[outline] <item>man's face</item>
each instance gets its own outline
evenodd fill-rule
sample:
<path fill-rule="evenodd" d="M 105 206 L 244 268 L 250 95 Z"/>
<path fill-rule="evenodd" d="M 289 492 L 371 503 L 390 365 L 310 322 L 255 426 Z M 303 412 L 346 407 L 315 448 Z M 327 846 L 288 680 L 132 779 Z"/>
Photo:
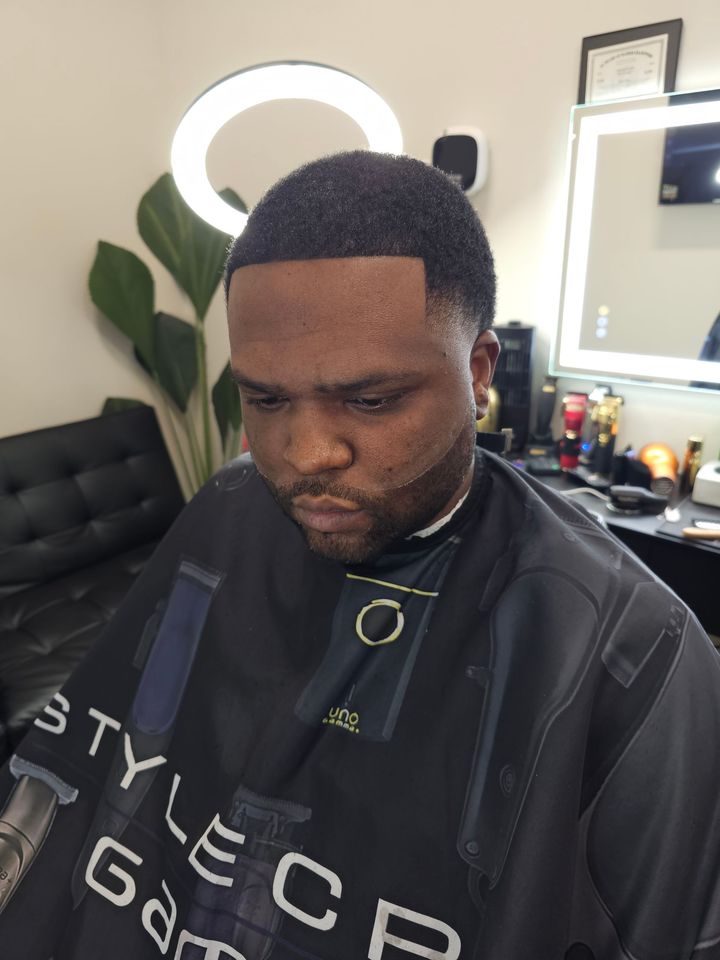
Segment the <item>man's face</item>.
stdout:
<path fill-rule="evenodd" d="M 470 484 L 476 410 L 483 415 L 497 350 L 495 335 L 487 332 L 475 341 L 456 321 L 429 323 L 426 314 L 424 263 L 421 259 L 394 257 L 353 258 L 281 262 L 243 267 L 236 271 L 230 283 L 228 311 L 232 366 L 242 394 L 244 424 L 255 463 L 282 509 L 299 525 L 311 550 L 344 563 L 361 563 L 377 557 L 388 544 L 434 522 L 450 510 Z"/>

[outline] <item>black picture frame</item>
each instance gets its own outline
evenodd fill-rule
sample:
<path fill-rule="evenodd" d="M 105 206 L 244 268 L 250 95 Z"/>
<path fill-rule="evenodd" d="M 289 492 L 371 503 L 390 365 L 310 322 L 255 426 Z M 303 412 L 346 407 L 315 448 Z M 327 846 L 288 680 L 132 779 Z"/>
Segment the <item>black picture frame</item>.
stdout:
<path fill-rule="evenodd" d="M 683 21 L 679 19 L 666 21 L 587 37 L 583 39 L 582 45 L 578 98 L 578 105 L 586 102 L 586 91 L 588 56 L 590 52 L 614 47 L 619 44 L 648 39 L 664 35 L 668 37 L 666 52 L 664 78 L 664 90 L 657 93 L 674 91 Z"/>

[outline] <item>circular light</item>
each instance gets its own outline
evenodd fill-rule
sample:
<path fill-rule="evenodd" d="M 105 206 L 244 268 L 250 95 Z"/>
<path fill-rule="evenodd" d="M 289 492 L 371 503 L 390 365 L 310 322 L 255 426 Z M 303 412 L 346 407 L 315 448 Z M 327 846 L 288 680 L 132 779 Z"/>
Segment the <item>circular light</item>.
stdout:
<path fill-rule="evenodd" d="M 716 183 L 720 184 L 720 166 L 716 171 L 714 177 Z"/>
<path fill-rule="evenodd" d="M 403 148 L 401 131 L 397 120 L 390 108 L 379 95 L 359 79 L 335 68 L 305 62 L 283 62 L 248 68 L 220 81 L 203 93 L 190 107 L 182 118 L 174 136 L 171 149 L 171 167 L 178 190 L 191 208 L 208 223 L 233 236 L 240 235 L 247 221 L 247 215 L 233 208 L 220 197 L 209 182 L 206 167 L 207 151 L 212 140 L 224 124 L 250 107 L 275 100 L 299 99 L 317 101 L 337 108 L 354 120 L 365 133 L 370 151 L 400 154 Z"/>

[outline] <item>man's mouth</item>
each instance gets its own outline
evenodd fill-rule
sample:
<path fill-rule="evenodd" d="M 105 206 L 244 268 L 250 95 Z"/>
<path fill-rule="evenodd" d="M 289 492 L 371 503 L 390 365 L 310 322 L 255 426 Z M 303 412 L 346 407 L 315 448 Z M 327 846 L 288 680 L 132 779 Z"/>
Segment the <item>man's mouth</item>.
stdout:
<path fill-rule="evenodd" d="M 364 509 L 355 504 L 327 496 L 317 497 L 302 496 L 292 500 L 293 514 L 301 525 L 316 531 L 326 533 L 345 533 L 362 532 L 367 529 L 368 515 Z"/>

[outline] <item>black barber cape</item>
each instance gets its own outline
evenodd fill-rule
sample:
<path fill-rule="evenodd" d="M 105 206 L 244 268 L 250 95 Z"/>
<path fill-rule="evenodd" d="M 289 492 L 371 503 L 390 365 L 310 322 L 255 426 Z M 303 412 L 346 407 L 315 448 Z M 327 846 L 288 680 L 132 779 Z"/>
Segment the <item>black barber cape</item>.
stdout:
<path fill-rule="evenodd" d="M 0 916 L 0 954 L 4 960 L 405 960 L 413 955 L 434 960 L 707 960 L 720 957 L 720 660 L 684 605 L 609 534 L 570 502 L 491 455 L 479 453 L 473 486 L 462 508 L 436 534 L 404 541 L 371 566 L 345 567 L 310 554 L 295 526 L 278 510 L 252 464 L 244 458 L 223 469 L 183 512 L 94 650 L 37 721 L 0 779 L 0 883 L 8 885 L 30 841 L 41 849 Z"/>

